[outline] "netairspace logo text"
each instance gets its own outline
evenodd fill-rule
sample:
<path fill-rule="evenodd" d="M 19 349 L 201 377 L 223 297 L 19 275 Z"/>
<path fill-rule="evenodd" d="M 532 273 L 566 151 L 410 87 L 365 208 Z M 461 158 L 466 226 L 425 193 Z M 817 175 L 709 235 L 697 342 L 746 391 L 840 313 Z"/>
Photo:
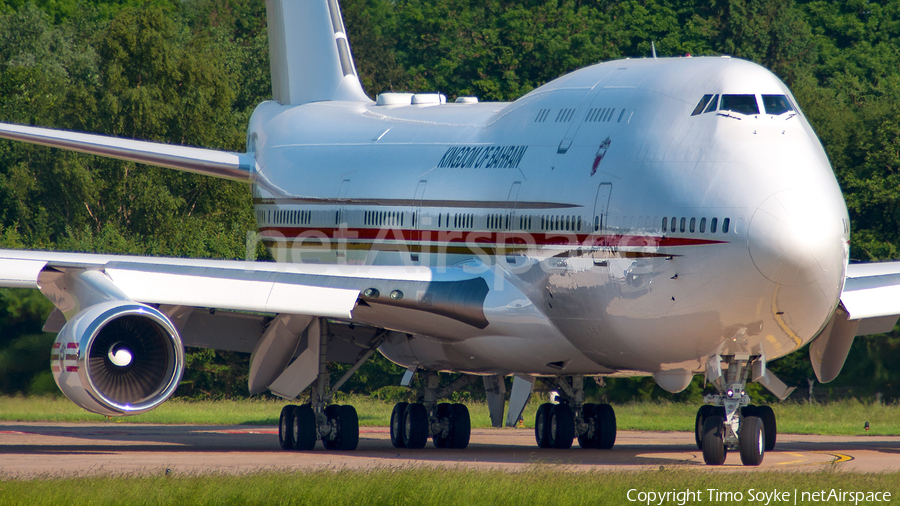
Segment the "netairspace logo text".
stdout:
<path fill-rule="evenodd" d="M 741 503 L 746 502 L 763 506 L 779 504 L 799 504 L 816 503 L 849 504 L 891 502 L 891 492 L 854 491 L 837 489 L 810 491 L 786 491 L 774 489 L 767 491 L 756 489 L 750 489 L 743 491 L 725 491 L 717 489 L 654 491 L 644 491 L 636 489 L 629 489 L 626 495 L 628 501 L 639 504 L 662 506 L 667 505 L 683 506 L 689 503 Z"/>

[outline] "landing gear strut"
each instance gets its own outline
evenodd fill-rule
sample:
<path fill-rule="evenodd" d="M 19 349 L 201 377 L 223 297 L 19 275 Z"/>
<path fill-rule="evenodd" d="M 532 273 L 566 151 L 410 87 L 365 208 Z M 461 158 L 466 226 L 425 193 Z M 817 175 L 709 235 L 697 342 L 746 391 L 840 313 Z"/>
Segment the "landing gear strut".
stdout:
<path fill-rule="evenodd" d="M 583 375 L 570 377 L 542 378 L 540 379 L 560 393 L 560 404 L 545 403 L 538 408 L 535 421 L 535 438 L 539 448 L 567 449 L 571 447 L 576 436 L 581 448 L 592 449 L 611 449 L 614 445 L 616 437 L 616 420 L 613 408 L 608 404 L 600 404 L 584 403 Z"/>
<path fill-rule="evenodd" d="M 742 464 L 756 467 L 762 463 L 765 452 L 775 449 L 777 430 L 774 412 L 769 406 L 753 406 L 745 388 L 750 372 L 751 361 L 749 356 L 713 356 L 707 364 L 707 380 L 718 390 L 718 394 L 708 395 L 703 399 L 708 405 L 701 406 L 696 415 L 695 428 L 695 441 L 702 452 L 705 463 L 709 465 L 722 465 L 725 461 L 728 450 L 739 450 Z M 762 372 L 754 371 L 754 376 L 763 377 L 772 373 L 766 373 L 764 357 L 751 364 Z M 726 370 L 722 370 L 722 363 L 726 364 Z"/>
<path fill-rule="evenodd" d="M 469 412 L 465 405 L 456 403 L 437 403 L 438 399 L 444 398 L 456 391 L 479 380 L 476 376 L 464 376 L 441 388 L 439 374 L 431 371 L 424 371 L 426 378 L 426 387 L 419 392 L 415 403 L 396 403 L 392 411 L 390 426 L 390 439 L 395 448 L 423 449 L 430 436 L 436 448 L 465 449 L 469 443 L 471 429 Z"/>

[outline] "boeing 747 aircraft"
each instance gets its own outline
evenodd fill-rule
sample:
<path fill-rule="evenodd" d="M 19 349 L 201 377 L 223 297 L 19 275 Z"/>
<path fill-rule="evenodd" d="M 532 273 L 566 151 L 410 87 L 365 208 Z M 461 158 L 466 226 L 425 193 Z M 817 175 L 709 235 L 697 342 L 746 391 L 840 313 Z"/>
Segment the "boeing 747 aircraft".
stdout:
<path fill-rule="evenodd" d="M 476 380 L 485 384 L 494 425 L 503 424 L 506 376 L 514 375 L 505 424 L 516 423 L 537 382 L 560 393 L 560 403 L 540 406 L 534 423 L 537 446 L 611 449 L 617 436 L 613 406 L 585 402 L 585 377 L 652 376 L 663 389 L 678 393 L 699 373 L 717 390 L 697 412 L 695 434 L 707 464 L 723 464 L 728 449 L 739 451 L 742 463 L 757 466 L 776 443 L 776 419 L 771 407 L 753 405 L 744 387 L 757 381 L 781 399 L 791 390 L 767 369 L 767 363 L 807 345 L 820 382 L 836 378 L 855 336 L 890 331 L 900 315 L 900 263 L 848 265 L 849 219 L 845 203 L 823 148 L 787 87 L 765 67 L 729 57 L 627 59 L 598 64 L 561 77 L 510 103 L 483 103 L 471 96 L 449 102 L 439 93 L 381 93 L 373 103 L 360 86 L 336 0 L 267 0 L 273 99 L 258 106 L 248 125 L 246 153 L 233 153 L 7 124 L 0 125 L 1 137 L 250 183 L 261 237 L 280 262 L 268 263 L 0 250 L 0 286 L 38 288 L 56 306 L 44 329 L 59 333 L 50 355 L 53 375 L 64 394 L 86 410 L 113 416 L 141 413 L 157 407 L 175 392 L 184 368 L 184 345 L 252 353 L 248 388 L 294 400 L 310 386 L 310 398 L 283 408 L 278 431 L 284 449 L 356 449 L 360 432 L 354 407 L 332 404 L 332 395 L 376 350 L 407 369 L 404 386 L 417 374 L 424 376 L 417 402 L 396 404 L 391 421 L 391 440 L 397 448 L 467 447 L 471 423 L 466 406 L 439 401 Z M 355 364 L 339 382 L 329 385 L 328 360 Z M 441 371 L 465 374 L 442 386 Z"/>

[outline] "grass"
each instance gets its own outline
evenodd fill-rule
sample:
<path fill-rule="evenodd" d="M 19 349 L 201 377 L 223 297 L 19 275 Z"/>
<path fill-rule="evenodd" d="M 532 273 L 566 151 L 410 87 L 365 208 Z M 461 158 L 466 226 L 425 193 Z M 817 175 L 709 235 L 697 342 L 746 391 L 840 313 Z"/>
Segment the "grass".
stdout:
<path fill-rule="evenodd" d="M 176 505 L 287 504 L 341 505 L 345 504 L 398 505 L 440 504 L 444 506 L 551 504 L 555 506 L 564 505 L 648 504 L 629 501 L 629 489 L 634 500 L 639 492 L 673 492 L 696 491 L 700 498 L 681 502 L 675 495 L 662 504 L 795 504 L 793 494 L 799 494 L 797 504 L 812 503 L 811 497 L 800 494 L 823 490 L 866 493 L 891 492 L 890 501 L 895 501 L 900 491 L 900 473 L 868 474 L 826 471 L 811 473 L 761 472 L 757 473 L 726 473 L 690 470 L 665 470 L 642 472 L 596 472 L 574 473 L 552 465 L 536 465 L 520 472 L 427 468 L 385 468 L 368 471 L 328 470 L 309 472 L 270 472 L 242 475 L 44 478 L 32 480 L 0 480 L 0 504 L 45 505 L 71 504 L 88 505 L 126 504 L 143 505 L 172 504 Z M 790 493 L 787 502 L 751 500 L 751 488 L 756 493 L 776 490 Z M 867 501 L 844 500 L 838 502 L 854 504 Z M 719 496 L 710 496 L 709 489 L 715 489 Z M 661 504 L 658 498 L 649 503 Z"/>
<path fill-rule="evenodd" d="M 122 422 L 167 424 L 276 425 L 280 409 L 286 402 L 266 399 L 203 401 L 173 400 L 148 413 L 132 417 L 112 419 L 86 412 L 63 397 L 19 397 L 0 397 L 0 420 L 9 421 L 94 422 Z M 826 404 L 786 403 L 773 406 L 778 417 L 779 432 L 786 433 L 834 435 L 863 435 L 865 421 L 870 423 L 870 435 L 900 435 L 900 405 L 886 405 L 863 403 L 854 399 Z M 689 404 L 647 402 L 615 405 L 619 430 L 692 431 L 697 406 Z M 393 404 L 362 396 L 344 396 L 337 399 L 339 403 L 354 404 L 360 417 L 360 424 L 364 426 L 387 426 Z M 487 407 L 483 403 L 468 403 L 473 427 L 491 427 Z M 528 405 L 523 416 L 526 426 L 532 426 L 539 401 L 533 401 Z"/>

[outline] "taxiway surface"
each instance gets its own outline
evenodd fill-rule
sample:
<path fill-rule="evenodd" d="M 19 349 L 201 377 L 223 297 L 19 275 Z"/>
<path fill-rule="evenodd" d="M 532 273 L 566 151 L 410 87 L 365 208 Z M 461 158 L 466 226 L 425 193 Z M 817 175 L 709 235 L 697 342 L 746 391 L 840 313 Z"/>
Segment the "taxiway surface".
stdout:
<path fill-rule="evenodd" d="M 364 469 L 382 467 L 437 466 L 516 470 L 538 465 L 553 465 L 574 471 L 657 469 L 661 466 L 670 467 L 708 469 L 695 445 L 693 433 L 620 431 L 613 450 L 583 450 L 576 444 L 569 450 L 537 449 L 532 429 L 473 429 L 470 446 L 465 450 L 436 449 L 430 443 L 422 450 L 394 449 L 390 443 L 388 429 L 384 427 L 362 427 L 359 448 L 352 452 L 325 451 L 320 442 L 315 450 L 306 453 L 280 450 L 276 429 L 272 427 L 246 426 L 148 425 L 144 424 L 28 423 L 2 422 L 0 426 L 0 477 L 21 477 L 100 474 L 209 473 L 244 473 L 268 470 Z M 722 470 L 778 469 L 796 471 L 814 471 L 828 467 L 844 471 L 881 472 L 900 470 L 900 436 L 819 436 L 779 434 L 777 450 L 766 453 L 763 465 L 756 469 L 742 466 L 737 452 L 730 452 Z"/>

